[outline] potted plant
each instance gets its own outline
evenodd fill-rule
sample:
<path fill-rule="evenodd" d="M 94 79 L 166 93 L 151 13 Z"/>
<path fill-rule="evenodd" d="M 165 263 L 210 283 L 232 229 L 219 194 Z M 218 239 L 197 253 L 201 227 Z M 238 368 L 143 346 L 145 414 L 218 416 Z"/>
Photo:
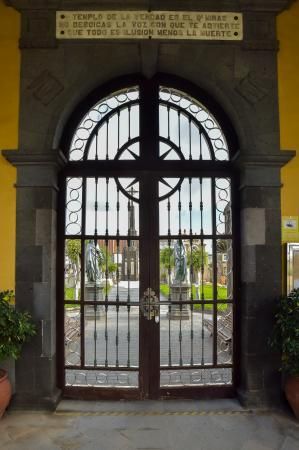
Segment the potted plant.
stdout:
<path fill-rule="evenodd" d="M 299 289 L 296 289 L 286 296 L 280 299 L 277 311 L 275 315 L 275 319 L 274 334 L 270 344 L 281 352 L 281 370 L 286 375 L 285 392 L 287 399 L 296 416 L 299 420 Z"/>
<path fill-rule="evenodd" d="M 31 317 L 29 313 L 16 311 L 13 303 L 14 295 L 12 291 L 0 291 L 0 362 L 12 357 L 12 358 L 17 359 L 20 355 L 23 344 L 32 336 L 36 334 L 36 330 L 35 326 L 32 322 Z M 11 385 L 8 379 L 6 371 L 0 368 L 0 418 L 1 418 L 10 401 L 11 395 Z"/>

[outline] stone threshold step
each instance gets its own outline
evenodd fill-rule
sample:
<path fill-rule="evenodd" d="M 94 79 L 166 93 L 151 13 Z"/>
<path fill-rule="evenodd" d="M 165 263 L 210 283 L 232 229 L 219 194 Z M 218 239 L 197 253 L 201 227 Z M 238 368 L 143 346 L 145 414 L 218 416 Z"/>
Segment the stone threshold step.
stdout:
<path fill-rule="evenodd" d="M 213 413 L 214 414 L 230 414 L 245 413 L 249 414 L 253 410 L 243 408 L 237 400 L 227 399 L 221 399 L 217 400 L 168 400 L 162 401 L 151 400 L 139 401 L 128 401 L 124 400 L 118 401 L 92 401 L 70 400 L 61 400 L 56 409 L 57 414 L 77 413 L 82 414 L 86 413 L 92 415 L 182 415 L 201 415 Z"/>

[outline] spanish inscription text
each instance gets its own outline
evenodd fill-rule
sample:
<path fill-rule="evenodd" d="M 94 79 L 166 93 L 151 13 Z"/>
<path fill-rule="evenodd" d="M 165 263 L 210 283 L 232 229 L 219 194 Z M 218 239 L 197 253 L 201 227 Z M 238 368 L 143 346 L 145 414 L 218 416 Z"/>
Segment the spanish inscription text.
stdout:
<path fill-rule="evenodd" d="M 243 29 L 242 14 L 238 13 L 214 12 L 188 12 L 166 11 L 147 12 L 145 11 L 58 11 L 56 14 L 56 39 L 178 39 L 223 40 L 243 40 Z"/>

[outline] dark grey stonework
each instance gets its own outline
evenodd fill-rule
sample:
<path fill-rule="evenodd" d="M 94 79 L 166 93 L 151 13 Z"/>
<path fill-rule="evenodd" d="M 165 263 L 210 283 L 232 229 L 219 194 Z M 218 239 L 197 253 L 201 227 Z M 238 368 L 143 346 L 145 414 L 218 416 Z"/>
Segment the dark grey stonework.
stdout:
<path fill-rule="evenodd" d="M 240 249 L 241 259 L 236 264 L 241 267 L 239 297 L 238 325 L 240 336 L 240 379 L 237 387 L 240 398 L 244 403 L 256 406 L 277 401 L 281 395 L 277 356 L 270 353 L 267 341 L 273 322 L 273 306 L 281 291 L 280 196 L 280 168 L 293 156 L 292 152 L 280 152 L 276 58 L 277 45 L 275 15 L 292 3 L 286 0 L 215 0 L 207 1 L 187 0 L 151 1 L 147 0 L 123 1 L 101 1 L 57 0 L 6 0 L 7 4 L 22 12 L 22 29 L 20 44 L 22 48 L 19 151 L 6 151 L 5 155 L 17 168 L 17 233 L 16 298 L 17 308 L 28 309 L 39 324 L 39 333 L 26 347 L 21 359 L 16 363 L 16 391 L 15 404 L 21 407 L 52 407 L 58 399 L 56 376 L 56 244 L 57 174 L 65 161 L 59 150 L 62 133 L 73 110 L 93 89 L 115 78 L 132 74 L 142 74 L 148 78 L 159 72 L 179 76 L 205 90 L 223 109 L 233 125 L 239 141 L 239 152 L 234 163 L 240 174 L 240 216 L 241 220 Z M 168 41 L 120 41 L 58 42 L 55 38 L 55 9 L 103 9 L 141 9 L 239 11 L 244 12 L 244 40 L 240 42 Z"/>
<path fill-rule="evenodd" d="M 20 360 L 16 362 L 16 392 L 13 404 L 16 408 L 54 408 L 59 395 L 56 385 L 56 234 L 57 222 L 56 218 L 57 200 L 57 173 L 64 162 L 64 157 L 54 150 L 49 154 L 30 154 L 20 150 L 3 152 L 9 160 L 17 167 L 17 219 L 16 242 L 17 251 L 16 256 L 16 305 L 18 309 L 29 310 L 38 326 L 38 333 L 29 344 L 25 346 Z"/>
<path fill-rule="evenodd" d="M 200 10 L 221 11 L 234 9 L 244 11 L 248 10 L 267 11 L 280 11 L 289 6 L 295 0 L 201 0 L 200 6 L 198 0 L 108 0 L 90 0 L 87 2 L 83 0 L 4 0 L 6 4 L 20 10 L 32 10 L 72 9 L 90 9 L 94 8 L 105 9 L 127 9 L 134 8 L 138 9 L 167 10 L 168 8 L 171 10 Z"/>

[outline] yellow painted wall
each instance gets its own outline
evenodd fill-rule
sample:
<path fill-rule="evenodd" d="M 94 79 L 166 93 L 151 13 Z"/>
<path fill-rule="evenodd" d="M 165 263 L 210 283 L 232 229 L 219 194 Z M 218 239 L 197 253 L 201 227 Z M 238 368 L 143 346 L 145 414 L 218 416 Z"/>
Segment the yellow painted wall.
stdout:
<path fill-rule="evenodd" d="M 278 38 L 280 42 L 280 50 L 278 56 L 279 84 L 279 99 L 280 115 L 281 137 L 281 149 L 297 149 L 297 157 L 285 166 L 282 171 L 282 180 L 283 184 L 282 195 L 282 216 L 294 216 L 295 218 L 299 216 L 299 29 L 298 25 L 299 21 L 299 1 L 297 0 L 290 9 L 286 11 L 279 16 L 277 21 L 278 31 Z M 299 241 L 299 230 L 293 232 L 283 233 L 283 241 Z"/>
<path fill-rule="evenodd" d="M 11 8 L 6 7 L 1 0 L 0 1 L 0 114 L 0 149 L 16 149 L 18 146 L 18 123 L 19 101 L 20 57 L 18 47 L 19 31 L 20 27 L 19 14 Z M 0 203 L 1 207 L 0 230 L 0 290 L 9 289 L 14 289 L 15 281 L 15 190 L 14 186 L 16 174 L 14 169 L 0 154 Z"/>

